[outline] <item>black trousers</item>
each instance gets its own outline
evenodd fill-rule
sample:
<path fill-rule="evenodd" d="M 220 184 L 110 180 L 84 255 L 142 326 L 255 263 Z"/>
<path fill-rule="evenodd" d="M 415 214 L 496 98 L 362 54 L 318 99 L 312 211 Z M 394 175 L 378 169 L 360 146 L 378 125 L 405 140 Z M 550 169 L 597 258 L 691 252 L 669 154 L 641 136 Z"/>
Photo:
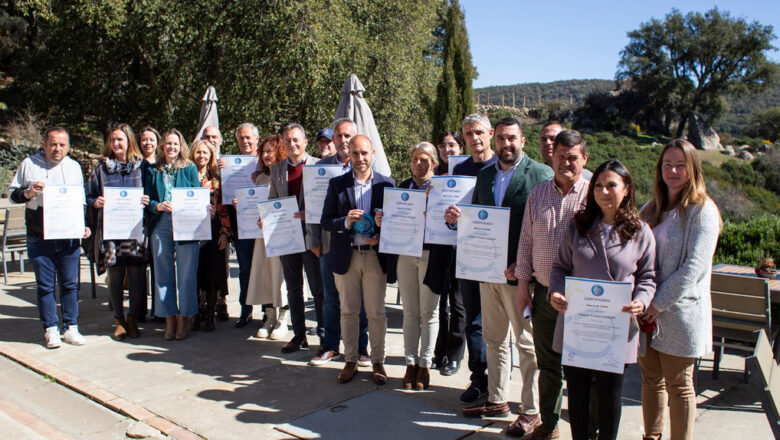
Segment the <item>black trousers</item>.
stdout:
<path fill-rule="evenodd" d="M 451 288 L 446 294 L 441 295 L 439 307 L 439 329 L 436 344 L 434 350 L 434 357 L 441 359 L 446 357 L 448 361 L 462 361 L 465 349 L 465 340 L 466 314 L 462 296 L 459 290 L 455 288 Z"/>
<path fill-rule="evenodd" d="M 599 440 L 613 440 L 617 437 L 621 413 L 621 397 L 624 378 L 624 374 L 618 374 L 563 365 L 563 370 L 567 383 L 569 415 L 573 440 L 588 440 L 591 384 L 595 381 L 598 407 L 598 416 Z"/>
<path fill-rule="evenodd" d="M 300 343 L 306 339 L 305 310 L 303 295 L 303 271 L 305 273 L 314 298 L 317 324 L 317 334 L 322 340 L 323 332 L 323 289 L 318 257 L 309 250 L 305 252 L 280 256 L 284 278 L 287 288 L 287 295 L 294 335 L 295 342 Z"/>

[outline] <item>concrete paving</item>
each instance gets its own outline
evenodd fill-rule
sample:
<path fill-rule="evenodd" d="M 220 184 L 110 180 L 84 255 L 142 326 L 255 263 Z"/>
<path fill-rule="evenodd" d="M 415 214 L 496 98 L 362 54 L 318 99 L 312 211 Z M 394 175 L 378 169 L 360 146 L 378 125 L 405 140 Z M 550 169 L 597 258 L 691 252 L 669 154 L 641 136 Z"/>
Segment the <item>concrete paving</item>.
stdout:
<path fill-rule="evenodd" d="M 459 413 L 458 396 L 469 381 L 466 367 L 452 378 L 433 373 L 430 391 L 410 392 L 398 389 L 404 372 L 401 306 L 395 304 L 397 291 L 389 286 L 386 298 L 388 314 L 387 369 L 391 381 L 379 388 L 370 381 L 369 369 L 362 369 L 352 384 L 338 385 L 335 379 L 344 362 L 335 361 L 319 368 L 306 365 L 316 352 L 317 338 L 309 336 L 310 349 L 283 356 L 279 350 L 286 341 L 256 340 L 257 320 L 244 329 L 235 329 L 232 322 L 219 322 L 214 333 L 196 332 L 184 341 L 163 341 L 161 324 L 151 321 L 141 324 L 142 338 L 118 342 L 111 340 L 113 317 L 108 308 L 108 293 L 101 277 L 98 281 L 96 300 L 91 297 L 88 264 L 83 259 L 79 327 L 88 343 L 80 348 L 64 344 L 60 349 L 48 350 L 43 347 L 43 333 L 35 305 L 35 283 L 31 272 L 20 275 L 16 265 L 9 266 L 9 283 L 0 289 L 0 353 L 38 373 L 44 374 L 125 417 L 128 432 L 134 419 L 143 422 L 133 430 L 155 429 L 173 438 L 237 439 L 258 438 L 296 438 L 278 429 L 324 410 L 339 411 L 343 403 L 381 388 L 374 402 L 386 395 L 386 409 L 360 413 L 362 433 L 350 432 L 346 425 L 322 426 L 320 438 L 335 438 L 328 433 L 339 432 L 338 438 L 365 438 L 368 431 L 371 438 L 418 438 L 414 417 L 423 408 L 440 408 L 442 415 Z M 698 380 L 699 393 L 695 439 L 734 438 L 771 439 L 771 434 L 756 387 L 742 383 L 744 363 L 740 356 L 726 354 L 719 381 L 711 380 L 711 357 L 703 361 Z M 640 379 L 636 366 L 627 369 L 619 439 L 641 439 L 642 429 Z M 471 422 L 482 428 L 464 430 L 464 424 L 452 423 L 449 436 L 446 426 L 435 431 L 443 438 L 493 439 L 505 437 L 503 433 L 514 416 Z M 22 424 L 15 424 L 0 410 L 0 430 L 17 438 L 37 438 Z M 409 412 L 409 418 L 395 418 L 394 430 L 371 429 L 388 414 Z M 238 316 L 238 285 L 234 274 L 230 281 L 229 309 L 232 317 Z M 35 416 L 61 433 L 67 431 L 58 420 L 43 413 Z M 516 372 L 512 380 L 513 411 L 519 399 L 520 377 Z M 561 426 L 561 438 L 571 438 L 565 411 Z M 0 388 L 5 392 L 12 379 L 0 372 Z M 310 326 L 314 325 L 313 305 L 308 301 L 307 316 Z M 27 412 L 34 414 L 34 400 Z"/>

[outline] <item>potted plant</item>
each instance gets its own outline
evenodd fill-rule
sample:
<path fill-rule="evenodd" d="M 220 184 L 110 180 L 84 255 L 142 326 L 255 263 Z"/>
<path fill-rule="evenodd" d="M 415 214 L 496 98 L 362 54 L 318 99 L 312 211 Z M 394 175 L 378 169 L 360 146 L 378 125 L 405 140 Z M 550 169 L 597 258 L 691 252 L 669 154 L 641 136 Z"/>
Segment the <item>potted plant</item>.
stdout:
<path fill-rule="evenodd" d="M 766 257 L 762 256 L 759 259 L 757 264 L 755 268 L 755 272 L 758 277 L 773 279 L 776 273 L 774 266 L 774 259 L 770 257 Z"/>

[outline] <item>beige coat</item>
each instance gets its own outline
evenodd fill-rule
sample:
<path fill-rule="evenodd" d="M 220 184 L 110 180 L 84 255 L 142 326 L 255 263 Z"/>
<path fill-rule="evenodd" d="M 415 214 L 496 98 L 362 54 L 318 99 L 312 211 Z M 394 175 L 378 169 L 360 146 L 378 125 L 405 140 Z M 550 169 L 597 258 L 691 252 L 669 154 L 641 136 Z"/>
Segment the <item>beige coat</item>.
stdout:
<path fill-rule="evenodd" d="M 248 286 L 246 303 L 254 305 L 267 304 L 271 304 L 275 307 L 282 307 L 287 305 L 287 298 L 282 293 L 283 276 L 281 263 L 279 257 L 273 257 L 269 258 L 266 256 L 264 239 L 260 238 L 255 240 L 250 276 Z M 268 185 L 271 179 L 270 175 L 262 174 L 255 179 L 255 185 Z"/>

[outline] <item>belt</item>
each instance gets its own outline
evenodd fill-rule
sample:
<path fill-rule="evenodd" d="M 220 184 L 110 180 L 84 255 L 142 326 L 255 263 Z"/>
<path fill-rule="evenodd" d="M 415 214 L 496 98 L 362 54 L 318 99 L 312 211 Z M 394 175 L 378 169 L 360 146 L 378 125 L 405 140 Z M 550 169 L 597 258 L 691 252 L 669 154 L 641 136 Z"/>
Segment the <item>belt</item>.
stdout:
<path fill-rule="evenodd" d="M 367 245 L 359 245 L 357 246 L 353 245 L 352 248 L 354 250 L 366 251 L 367 250 L 375 250 L 377 247 L 375 245 L 371 245 L 365 244 Z"/>

